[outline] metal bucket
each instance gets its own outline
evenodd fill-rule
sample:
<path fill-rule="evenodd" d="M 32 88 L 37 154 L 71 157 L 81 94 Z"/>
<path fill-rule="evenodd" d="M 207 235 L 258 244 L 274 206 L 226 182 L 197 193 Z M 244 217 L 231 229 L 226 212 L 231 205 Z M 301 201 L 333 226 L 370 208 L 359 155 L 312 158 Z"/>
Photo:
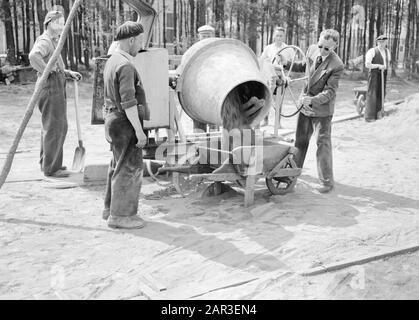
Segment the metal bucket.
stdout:
<path fill-rule="evenodd" d="M 251 49 L 239 40 L 231 39 L 210 38 L 199 41 L 185 52 L 178 70 L 180 74 L 176 88 L 179 93 L 179 100 L 186 113 L 193 119 L 205 123 L 217 125 L 222 125 L 222 117 L 221 112 L 224 101 L 229 93 L 244 86 L 251 91 L 249 95 L 265 100 L 265 105 L 247 122 L 253 127 L 260 123 L 269 111 L 272 103 L 272 96 L 261 72 L 257 58 Z"/>

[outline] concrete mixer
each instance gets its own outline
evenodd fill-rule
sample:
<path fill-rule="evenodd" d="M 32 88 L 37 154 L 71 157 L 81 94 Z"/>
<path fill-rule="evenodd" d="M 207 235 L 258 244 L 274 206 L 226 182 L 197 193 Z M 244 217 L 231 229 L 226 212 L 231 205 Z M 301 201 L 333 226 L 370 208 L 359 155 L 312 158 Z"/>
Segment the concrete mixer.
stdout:
<path fill-rule="evenodd" d="M 189 48 L 182 58 L 181 64 L 177 70 L 175 85 L 169 88 L 168 51 L 163 48 L 149 48 L 148 43 L 156 13 L 153 8 L 143 1 L 125 1 L 138 12 L 140 22 L 145 23 L 145 49 L 136 56 L 134 63 L 142 79 L 151 113 L 150 121 L 145 121 L 144 129 L 151 130 L 167 129 L 167 138 L 159 139 L 158 135 L 150 139 L 144 149 L 144 158 L 161 161 L 165 164 L 159 169 L 159 173 L 170 173 L 173 177 L 173 182 L 178 192 L 182 193 L 178 180 L 181 173 L 187 174 L 190 179 L 207 180 L 214 182 L 209 187 L 210 193 L 217 195 L 225 189 L 223 182 L 232 182 L 245 189 L 245 207 L 254 203 L 254 185 L 259 178 L 265 178 L 268 189 L 274 194 L 286 194 L 292 190 L 301 171 L 292 159 L 297 149 L 287 143 L 266 139 L 255 129 L 269 111 L 272 101 L 272 95 L 262 75 L 258 61 L 252 50 L 239 40 L 231 39 L 210 38 L 199 41 Z M 94 92 L 92 112 L 92 124 L 103 123 L 102 109 L 103 101 L 103 70 L 107 57 L 96 58 L 94 82 Z M 179 105 L 190 118 L 204 123 L 223 126 L 223 131 L 184 134 L 178 108 Z M 159 182 L 158 177 L 150 171 L 151 176 Z"/>

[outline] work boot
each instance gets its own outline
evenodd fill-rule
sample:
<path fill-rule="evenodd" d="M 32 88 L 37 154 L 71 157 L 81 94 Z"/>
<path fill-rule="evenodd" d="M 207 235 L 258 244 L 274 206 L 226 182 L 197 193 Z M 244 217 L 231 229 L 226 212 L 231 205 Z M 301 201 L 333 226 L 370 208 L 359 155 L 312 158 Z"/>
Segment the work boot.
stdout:
<path fill-rule="evenodd" d="M 334 188 L 334 186 L 332 185 L 322 185 L 321 187 L 317 188 L 317 191 L 323 194 L 331 192 Z"/>
<path fill-rule="evenodd" d="M 60 170 L 67 170 L 67 167 L 66 166 L 62 166 L 61 165 Z M 43 171 L 42 164 L 40 166 L 41 171 Z"/>
<path fill-rule="evenodd" d="M 102 216 L 103 220 L 108 220 L 108 219 L 110 215 L 110 210 L 109 208 L 105 208 L 102 213 Z"/>
<path fill-rule="evenodd" d="M 112 228 L 133 229 L 139 229 L 145 226 L 145 221 L 136 215 L 134 216 L 114 216 L 110 215 L 108 219 L 108 227 Z"/>
<path fill-rule="evenodd" d="M 61 178 L 65 178 L 70 176 L 70 172 L 66 170 L 58 170 L 54 172 L 49 174 L 48 173 L 44 173 L 44 175 L 48 177 Z"/>

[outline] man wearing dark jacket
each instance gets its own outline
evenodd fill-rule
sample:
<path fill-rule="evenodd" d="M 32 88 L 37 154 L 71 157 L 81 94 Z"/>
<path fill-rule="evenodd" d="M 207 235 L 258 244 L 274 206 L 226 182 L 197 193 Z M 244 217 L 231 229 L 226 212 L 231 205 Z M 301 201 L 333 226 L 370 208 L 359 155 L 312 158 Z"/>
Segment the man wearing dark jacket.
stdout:
<path fill-rule="evenodd" d="M 344 64 L 338 56 L 333 50 L 337 47 L 339 39 L 339 34 L 336 30 L 330 29 L 326 29 L 320 35 L 318 44 L 310 46 L 307 53 L 308 65 L 301 63 L 294 64 L 293 71 L 304 72 L 308 67 L 310 72 L 310 77 L 304 93 L 300 99 L 302 108 L 299 114 L 297 124 L 295 145 L 298 149 L 295 160 L 298 166 L 302 169 L 304 163 L 311 136 L 315 132 L 317 141 L 317 168 L 320 182 L 319 193 L 329 193 L 334 187 L 332 146 L 331 141 L 331 123 L 334 112 L 335 100 L 340 78 L 344 69 Z"/>
<path fill-rule="evenodd" d="M 368 50 L 365 59 L 365 66 L 369 69 L 368 76 L 368 83 L 365 112 L 364 114 L 366 122 L 372 122 L 383 117 L 383 106 L 384 102 L 382 98 L 386 95 L 387 71 L 390 65 L 391 59 L 390 51 L 386 48 L 388 40 L 387 36 L 382 35 L 376 38 L 377 46 Z M 384 87 L 384 92 L 381 91 Z"/>
<path fill-rule="evenodd" d="M 114 228 L 140 228 L 144 226 L 144 221 L 137 214 L 142 178 L 143 167 L 142 150 L 147 141 L 147 137 L 143 129 L 143 121 L 149 119 L 149 114 L 144 91 L 139 74 L 133 63 L 133 59 L 142 48 L 143 42 L 143 28 L 140 23 L 129 21 L 118 27 L 116 38 L 119 46 L 106 63 L 104 71 L 105 127 L 106 140 L 110 143 L 113 154 L 113 158 L 109 166 L 105 200 L 105 208 L 103 212 L 103 218 L 108 221 L 108 226 Z"/>

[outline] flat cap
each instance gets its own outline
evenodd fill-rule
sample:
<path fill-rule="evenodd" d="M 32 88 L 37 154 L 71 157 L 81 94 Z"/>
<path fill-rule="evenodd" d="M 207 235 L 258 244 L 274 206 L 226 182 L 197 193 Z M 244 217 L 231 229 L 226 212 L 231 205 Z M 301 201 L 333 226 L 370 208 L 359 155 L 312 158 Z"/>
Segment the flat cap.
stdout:
<path fill-rule="evenodd" d="M 383 40 L 388 40 L 388 37 L 385 35 L 381 35 L 377 37 L 376 40 L 376 41 Z"/>
<path fill-rule="evenodd" d="M 127 21 L 117 28 L 116 34 L 115 41 L 126 39 L 137 36 L 142 33 L 144 32 L 143 26 L 140 23 L 131 21 Z"/>
<path fill-rule="evenodd" d="M 199 34 L 201 32 L 211 32 L 215 33 L 215 29 L 212 26 L 208 25 L 204 25 L 202 26 L 199 28 L 198 29 Z"/>
<path fill-rule="evenodd" d="M 63 13 L 57 10 L 52 10 L 47 13 L 44 20 L 44 26 L 45 26 L 50 22 L 54 20 L 59 19 L 61 17 L 63 17 Z"/>

